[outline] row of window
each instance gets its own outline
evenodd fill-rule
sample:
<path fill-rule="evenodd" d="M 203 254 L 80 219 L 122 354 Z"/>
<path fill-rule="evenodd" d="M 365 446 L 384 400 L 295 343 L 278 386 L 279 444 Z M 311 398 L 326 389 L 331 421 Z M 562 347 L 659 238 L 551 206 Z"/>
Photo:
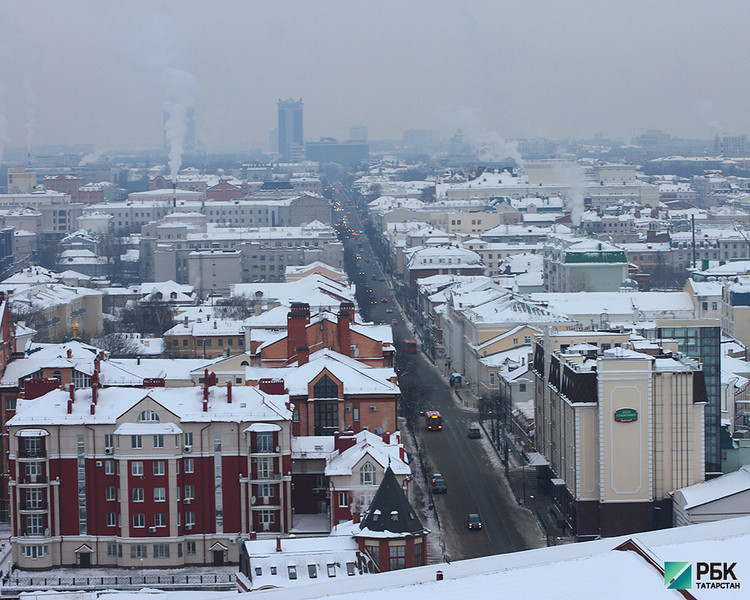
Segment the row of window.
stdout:
<path fill-rule="evenodd" d="M 120 527 L 120 514 L 116 512 L 106 512 L 106 523 L 107 527 Z M 133 528 L 146 528 L 146 517 L 145 513 L 134 513 L 132 516 L 132 524 Z M 166 513 L 154 513 L 153 527 L 161 528 L 167 526 L 167 517 Z M 195 511 L 185 511 L 185 525 L 189 527 L 194 526 L 196 522 Z M 177 516 L 177 526 L 181 526 L 181 515 L 178 511 Z"/>

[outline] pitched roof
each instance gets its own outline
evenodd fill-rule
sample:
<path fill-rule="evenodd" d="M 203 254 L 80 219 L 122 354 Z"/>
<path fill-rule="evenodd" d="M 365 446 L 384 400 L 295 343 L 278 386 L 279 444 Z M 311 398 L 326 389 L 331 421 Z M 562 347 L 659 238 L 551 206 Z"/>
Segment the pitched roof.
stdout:
<path fill-rule="evenodd" d="M 426 534 L 430 531 L 424 528 L 407 498 L 392 469 L 388 466 L 383 479 L 371 503 L 367 514 L 360 524 L 360 531 L 354 536 L 369 537 L 396 537 Z"/>

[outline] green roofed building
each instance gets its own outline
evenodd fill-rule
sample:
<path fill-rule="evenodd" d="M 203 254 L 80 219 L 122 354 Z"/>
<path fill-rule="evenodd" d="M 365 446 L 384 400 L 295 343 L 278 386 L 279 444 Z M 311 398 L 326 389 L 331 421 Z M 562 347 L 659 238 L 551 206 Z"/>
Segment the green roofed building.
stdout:
<path fill-rule="evenodd" d="M 554 236 L 549 238 L 544 248 L 544 290 L 550 292 L 607 292 L 618 291 L 623 281 L 628 278 L 628 260 L 624 250 L 607 242 L 588 238 L 581 239 L 568 236 Z"/>

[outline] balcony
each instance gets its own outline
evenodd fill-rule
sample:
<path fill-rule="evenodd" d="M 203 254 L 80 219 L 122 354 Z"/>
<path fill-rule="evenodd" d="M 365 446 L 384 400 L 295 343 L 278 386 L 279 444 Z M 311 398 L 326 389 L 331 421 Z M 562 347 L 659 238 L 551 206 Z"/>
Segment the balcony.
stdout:
<path fill-rule="evenodd" d="M 273 481 L 273 480 L 277 481 L 281 479 L 281 473 L 258 472 L 253 476 L 253 480 L 266 481 Z"/>
<path fill-rule="evenodd" d="M 47 475 L 37 474 L 39 475 L 21 475 L 18 479 L 17 483 L 22 485 L 37 484 L 47 484 Z"/>
<path fill-rule="evenodd" d="M 46 458 L 46 451 L 42 449 L 32 449 L 20 448 L 18 454 L 18 459 L 42 459 Z"/>

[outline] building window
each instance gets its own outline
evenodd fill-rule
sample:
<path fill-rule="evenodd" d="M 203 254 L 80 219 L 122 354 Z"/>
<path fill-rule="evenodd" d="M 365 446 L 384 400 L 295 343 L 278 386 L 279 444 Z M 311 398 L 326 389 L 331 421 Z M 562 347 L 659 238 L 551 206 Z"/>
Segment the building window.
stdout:
<path fill-rule="evenodd" d="M 116 527 L 117 525 L 117 513 L 115 512 L 108 512 L 106 515 L 106 523 L 107 527 Z"/>
<path fill-rule="evenodd" d="M 144 488 L 133 488 L 132 491 L 132 496 L 133 502 L 144 502 Z"/>
<path fill-rule="evenodd" d="M 26 515 L 26 535 L 43 535 L 44 526 L 43 515 Z"/>
<path fill-rule="evenodd" d="M 115 461 L 112 459 L 106 459 L 105 462 L 105 475 L 114 475 L 115 473 Z"/>
<path fill-rule="evenodd" d="M 48 550 L 48 545 L 43 545 L 41 546 L 23 546 L 23 554 L 25 557 L 33 559 L 40 558 L 46 555 Z"/>
<path fill-rule="evenodd" d="M 271 524 L 275 523 L 275 512 L 270 510 L 261 510 L 259 514 L 259 522 L 262 524 Z"/>
<path fill-rule="evenodd" d="M 273 433 L 269 431 L 269 432 L 256 432 L 257 448 L 258 452 L 273 452 Z"/>
<path fill-rule="evenodd" d="M 338 492 L 338 506 L 342 508 L 350 506 L 349 505 L 349 497 L 348 492 Z"/>
<path fill-rule="evenodd" d="M 114 446 L 114 436 L 111 434 L 105 434 L 104 437 L 104 444 L 105 448 L 113 448 Z"/>
<path fill-rule="evenodd" d="M 153 558 L 169 558 L 170 554 L 170 548 L 169 544 L 153 544 Z"/>
<path fill-rule="evenodd" d="M 185 500 L 193 500 L 195 497 L 195 489 L 193 485 L 186 485 L 185 487 L 185 491 L 184 496 Z"/>
<path fill-rule="evenodd" d="M 145 410 L 140 413 L 137 420 L 140 422 L 159 422 L 159 417 L 157 413 L 151 410 Z"/>
<path fill-rule="evenodd" d="M 184 458 L 184 472 L 187 473 L 193 473 L 194 471 L 194 459 L 190 458 L 186 458 L 185 460 Z"/>
<path fill-rule="evenodd" d="M 526 392 L 526 385 L 525 383 L 521 383 L 520 385 L 519 383 L 519 391 L 522 392 Z"/>
<path fill-rule="evenodd" d="M 424 560 L 423 541 L 415 541 L 414 544 L 415 566 L 424 566 Z"/>
<path fill-rule="evenodd" d="M 143 474 L 143 462 L 139 461 L 133 461 L 131 464 L 131 474 L 134 476 L 142 476 Z"/>
<path fill-rule="evenodd" d="M 188 556 L 192 556 L 196 555 L 196 543 L 193 541 L 187 541 L 186 544 L 186 553 Z"/>
<path fill-rule="evenodd" d="M 353 414 L 353 420 L 355 421 L 359 421 L 360 419 L 360 410 L 358 407 L 354 407 L 352 412 Z"/>
<path fill-rule="evenodd" d="M 156 475 L 164 475 L 165 473 L 165 461 L 159 460 L 153 462 L 153 474 Z"/>
<path fill-rule="evenodd" d="M 380 564 L 380 550 L 378 542 L 369 542 L 365 541 L 365 548 L 366 552 L 370 555 L 375 564 L 379 566 Z"/>
<path fill-rule="evenodd" d="M 113 486 L 107 486 L 105 489 L 106 496 L 106 500 L 109 501 L 115 501 L 116 499 L 116 488 Z"/>
<path fill-rule="evenodd" d="M 131 448 L 134 449 L 141 449 L 142 447 L 142 436 L 140 435 L 131 435 Z"/>
<path fill-rule="evenodd" d="M 116 543 L 111 542 L 107 544 L 107 556 L 110 557 L 117 557 L 117 552 L 118 548 Z"/>
<path fill-rule="evenodd" d="M 390 554 L 390 570 L 395 570 L 404 569 L 406 566 L 406 546 L 402 545 L 394 546 L 389 546 Z"/>
<path fill-rule="evenodd" d="M 360 475 L 361 485 L 376 485 L 376 470 L 374 466 L 368 461 L 361 467 L 360 471 Z"/>
<path fill-rule="evenodd" d="M 338 398 L 338 387 L 332 379 L 325 374 L 314 386 L 314 398 Z"/>
<path fill-rule="evenodd" d="M 193 511 L 187 511 L 186 510 L 185 515 L 186 526 L 190 526 L 191 527 L 195 525 L 195 512 Z"/>
<path fill-rule="evenodd" d="M 26 476 L 40 476 L 42 473 L 42 467 L 41 463 L 33 462 L 24 463 L 24 467 Z"/>
<path fill-rule="evenodd" d="M 164 436 L 161 434 L 156 434 L 158 435 L 153 435 L 153 448 L 157 449 L 158 448 L 164 448 Z"/>
<path fill-rule="evenodd" d="M 145 527 L 145 514 L 143 513 L 134 513 L 133 516 L 133 527 L 136 528 L 141 528 Z"/>
<path fill-rule="evenodd" d="M 184 445 L 188 446 L 192 446 L 193 444 L 193 433 L 191 432 L 188 432 L 184 433 Z"/>
<path fill-rule="evenodd" d="M 154 518 L 154 526 L 159 527 L 166 527 L 166 513 L 155 513 Z"/>
<path fill-rule="evenodd" d="M 153 489 L 154 495 L 154 502 L 166 502 L 166 488 L 162 487 L 157 487 Z"/>

